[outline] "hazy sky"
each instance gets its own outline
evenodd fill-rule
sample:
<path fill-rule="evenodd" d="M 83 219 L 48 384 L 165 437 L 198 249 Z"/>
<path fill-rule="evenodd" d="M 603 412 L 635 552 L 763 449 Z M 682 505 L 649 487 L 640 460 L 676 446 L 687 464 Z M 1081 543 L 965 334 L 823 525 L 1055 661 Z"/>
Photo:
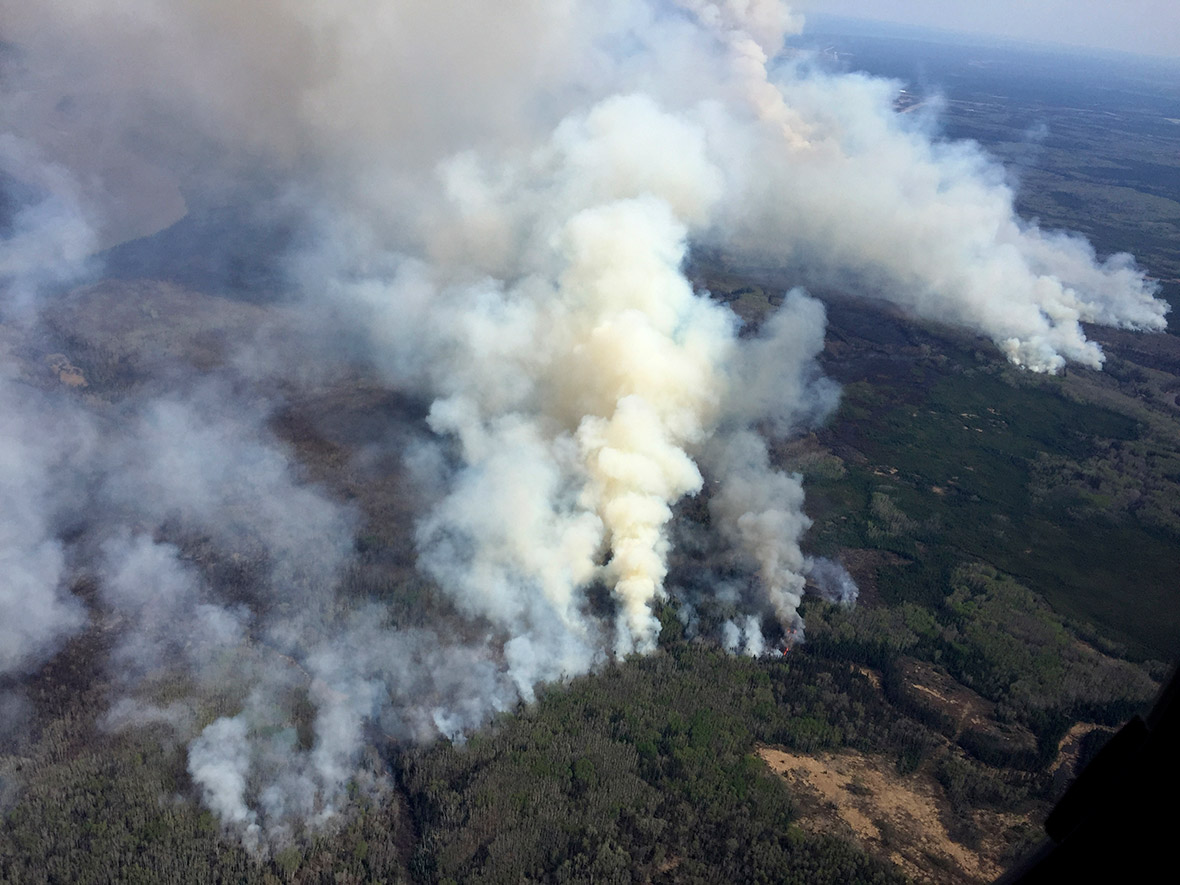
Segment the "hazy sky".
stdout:
<path fill-rule="evenodd" d="M 964 0 L 798 0 L 794 5 L 807 12 L 811 12 L 920 25 L 979 34 L 993 34 L 1018 39 L 1079 45 L 1180 58 L 1180 2 L 1176 0 L 991 0 L 981 3 Z"/>

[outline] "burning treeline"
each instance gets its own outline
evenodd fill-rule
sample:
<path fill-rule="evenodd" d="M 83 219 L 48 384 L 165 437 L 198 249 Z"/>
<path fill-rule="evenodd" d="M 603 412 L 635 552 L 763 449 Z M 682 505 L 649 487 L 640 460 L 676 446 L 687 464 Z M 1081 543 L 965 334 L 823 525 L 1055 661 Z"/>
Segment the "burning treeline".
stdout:
<path fill-rule="evenodd" d="M 294 233 L 281 256 L 283 329 L 298 329 L 299 351 L 281 334 L 242 335 L 233 358 L 219 373 L 170 370 L 127 401 L 97 406 L 75 391 L 33 392 L 9 358 L 2 379 L 0 558 L 10 579 L 0 598 L 0 673 L 11 683 L 40 667 L 92 617 L 69 587 L 79 572 L 96 576 L 100 602 L 125 628 L 110 663 L 118 690 L 105 721 L 112 728 L 164 721 L 188 742 L 189 770 L 207 805 L 250 844 L 260 847 L 339 812 L 373 734 L 418 740 L 460 735 L 554 681 L 655 646 L 659 628 L 652 606 L 678 590 L 666 584 L 674 504 L 710 484 L 711 544 L 735 550 L 746 577 L 719 642 L 750 655 L 770 651 L 762 629 L 801 637 L 797 608 L 807 578 L 837 599 L 853 600 L 856 589 L 838 565 L 806 556 L 802 481 L 774 469 L 758 427 L 789 435 L 823 420 L 839 397 L 813 361 L 823 344 L 824 307 L 799 289 L 749 338 L 726 307 L 693 290 L 682 269 L 692 245 L 790 268 L 798 278 L 832 285 L 862 280 L 859 292 L 988 336 L 1011 361 L 1038 373 L 1103 362 L 1081 323 L 1161 330 L 1166 309 L 1128 255 L 1099 260 L 1085 240 L 1021 221 L 1002 172 L 973 145 L 937 139 L 929 120 L 893 112 L 894 83 L 830 70 L 782 47 L 803 22 L 775 0 L 522 0 L 494 5 L 414 0 L 168 4 L 154 0 L 3 2 L 5 134 L 0 159 L 14 209 L 0 251 L 5 327 L 32 334 L 57 293 L 102 271 L 100 248 L 157 231 L 197 205 L 251 204 Z M 351 558 L 357 513 L 305 480 L 265 424 L 277 404 L 275 376 L 295 361 L 313 384 L 318 370 L 307 354 L 361 362 L 430 404 L 426 432 L 398 437 L 402 457 L 426 500 L 413 526 L 418 562 L 481 639 L 458 641 L 429 626 L 396 630 L 381 602 L 341 605 L 335 592 Z M 245 525 L 262 562 L 257 599 L 234 599 L 184 557 L 178 538 L 192 534 L 228 548 Z M 193 688 L 191 702 L 160 705 L 146 687 L 161 671 L 181 674 Z M 211 719 L 199 698 L 235 685 L 237 708 Z M 310 739 L 289 728 L 296 696 L 314 708 Z"/>

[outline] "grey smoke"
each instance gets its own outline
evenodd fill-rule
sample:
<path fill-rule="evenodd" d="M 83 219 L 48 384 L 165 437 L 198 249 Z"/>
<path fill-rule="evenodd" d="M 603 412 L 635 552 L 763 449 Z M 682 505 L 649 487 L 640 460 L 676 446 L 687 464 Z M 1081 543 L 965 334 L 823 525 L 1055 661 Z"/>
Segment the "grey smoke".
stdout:
<path fill-rule="evenodd" d="M 116 648 L 111 662 L 118 677 L 133 684 L 164 671 L 178 661 L 185 661 L 198 672 L 206 669 L 211 662 L 238 648 L 245 638 L 245 623 L 248 617 L 245 607 L 227 607 L 202 599 L 201 577 L 181 560 L 179 550 L 171 544 L 154 542 L 150 537 L 119 535 L 103 543 L 102 599 L 123 621 L 122 640 Z M 215 677 L 225 679 L 230 673 L 205 673 L 205 680 L 212 684 Z"/>
<path fill-rule="evenodd" d="M 268 582 L 292 605 L 311 612 L 330 598 L 330 588 L 352 547 L 353 515 L 317 490 L 299 481 L 289 453 L 281 448 L 264 427 L 268 402 L 241 402 L 230 391 L 215 385 L 138 403 L 120 418 L 128 433 L 109 451 L 102 494 L 109 506 L 154 525 L 173 524 L 181 531 L 197 529 L 213 537 L 219 550 L 247 555 L 264 552 L 269 570 Z"/>
<path fill-rule="evenodd" d="M 822 557 L 807 558 L 806 567 L 807 576 L 815 586 L 820 596 L 830 602 L 848 606 L 855 604 L 859 592 L 855 582 L 845 567 L 841 563 Z"/>
<path fill-rule="evenodd" d="M 21 182 L 35 194 L 34 199 L 16 207 L 5 225 L 8 229 L 0 243 L 0 280 L 6 285 L 2 316 L 9 322 L 27 318 L 34 310 L 31 301 L 39 289 L 64 285 L 76 280 L 86 272 L 89 259 L 97 245 L 92 216 L 70 170 L 46 159 L 36 145 L 10 132 L 0 133 L 0 179 Z"/>
<path fill-rule="evenodd" d="M 9 211 L 0 243 L 0 502 L 0 680 L 10 681 L 35 671 L 86 624 L 84 605 L 68 591 L 71 576 L 65 547 L 59 536 L 68 518 L 72 492 L 80 483 L 79 464 L 87 459 L 96 437 L 90 420 L 27 383 L 27 370 L 18 355 L 36 317 L 34 297 L 42 288 L 62 286 L 77 280 L 86 270 L 93 237 L 68 171 L 43 161 L 34 145 L 11 132 L 0 134 L 0 180 L 25 182 L 32 198 Z M 0 685 L 0 738 L 17 736 L 31 709 L 18 685 Z"/>
<path fill-rule="evenodd" d="M 890 107 L 897 84 L 774 58 L 800 19 L 776 0 L 572 0 L 485 6 L 421 0 L 273 0 L 248 4 L 0 0 L 1 37 L 20 45 L 21 64 L 6 68 L 2 95 L 14 132 L 0 140 L 1 170 L 39 193 L 15 217 L 0 248 L 3 301 L 0 450 L 0 563 L 12 578 L 0 588 L 0 675 L 31 673 L 96 619 L 116 628 L 107 728 L 163 727 L 186 746 L 194 788 L 228 828 L 261 852 L 346 810 L 351 785 L 377 795 L 388 785 L 371 748 L 390 741 L 459 740 L 494 714 L 533 700 L 536 688 L 657 645 L 678 502 L 709 487 L 712 530 L 701 549 L 731 547 L 729 585 L 709 588 L 729 612 L 718 641 L 737 654 L 766 654 L 765 619 L 801 637 L 798 605 L 809 581 L 826 598 L 850 604 L 856 587 L 839 564 L 806 556 L 802 477 L 774 469 L 763 433 L 796 434 L 832 412 L 839 390 L 815 368 L 825 328 L 823 306 L 800 289 L 749 336 L 729 309 L 693 289 L 682 270 L 690 248 L 705 245 L 752 264 L 789 266 L 818 283 L 858 282 L 865 294 L 989 336 L 1011 361 L 1038 372 L 1103 361 L 1083 323 L 1160 330 L 1166 308 L 1129 255 L 1098 260 L 1086 241 L 1019 220 L 1004 172 L 975 146 L 938 140 Z M 22 343 L 100 247 L 158 230 L 204 196 L 237 193 L 279 203 L 298 226 L 285 266 L 283 321 L 242 339 L 219 375 L 171 364 L 124 401 L 93 401 L 83 392 L 26 383 Z M 309 480 L 267 424 L 292 385 L 315 385 L 359 360 L 393 388 L 430 404 L 425 426 L 393 436 L 425 500 L 412 527 L 420 570 L 455 613 L 449 623 L 400 627 L 387 600 L 342 598 L 360 514 Z M 96 578 L 90 612 L 69 590 L 76 575 Z M 186 687 L 185 701 L 158 702 L 160 680 Z M 680 609 L 690 627 L 698 598 Z"/>
<path fill-rule="evenodd" d="M 88 423 L 23 385 L 6 359 L 0 366 L 0 498 L 4 503 L 0 517 L 0 572 L 5 576 L 0 586 L 0 675 L 32 672 L 85 623 L 85 607 L 68 591 L 69 574 L 64 547 L 58 536 L 76 461 L 86 456 L 93 437 Z"/>

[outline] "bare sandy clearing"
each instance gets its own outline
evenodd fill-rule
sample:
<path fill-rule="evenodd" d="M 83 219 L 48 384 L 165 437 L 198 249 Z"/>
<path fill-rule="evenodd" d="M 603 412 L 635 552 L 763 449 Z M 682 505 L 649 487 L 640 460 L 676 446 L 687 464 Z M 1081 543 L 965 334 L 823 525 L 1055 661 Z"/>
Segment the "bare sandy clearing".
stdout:
<path fill-rule="evenodd" d="M 869 853 L 889 860 L 918 881 L 970 883 L 991 881 L 1004 870 L 1000 858 L 1005 847 L 1002 838 L 985 838 L 977 850 L 960 844 L 949 836 L 939 811 L 948 803 L 939 784 L 928 774 L 897 775 L 889 761 L 855 752 L 802 755 L 763 746 L 756 752 L 770 767 L 790 784 L 801 807 L 800 825 L 811 831 L 850 835 Z M 1026 819 L 1020 815 L 977 811 L 985 832 L 1001 833 Z"/>

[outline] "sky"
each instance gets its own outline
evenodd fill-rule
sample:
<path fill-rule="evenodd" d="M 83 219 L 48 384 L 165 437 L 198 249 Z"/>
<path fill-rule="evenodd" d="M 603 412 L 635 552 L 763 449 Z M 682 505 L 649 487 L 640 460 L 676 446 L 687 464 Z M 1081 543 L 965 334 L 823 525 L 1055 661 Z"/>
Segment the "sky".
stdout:
<path fill-rule="evenodd" d="M 950 0 L 800 0 L 796 5 L 805 12 L 893 22 L 1039 42 L 1049 42 L 1152 55 L 1180 58 L 1180 4 L 1173 0 L 1000 0 L 979 3 Z"/>

